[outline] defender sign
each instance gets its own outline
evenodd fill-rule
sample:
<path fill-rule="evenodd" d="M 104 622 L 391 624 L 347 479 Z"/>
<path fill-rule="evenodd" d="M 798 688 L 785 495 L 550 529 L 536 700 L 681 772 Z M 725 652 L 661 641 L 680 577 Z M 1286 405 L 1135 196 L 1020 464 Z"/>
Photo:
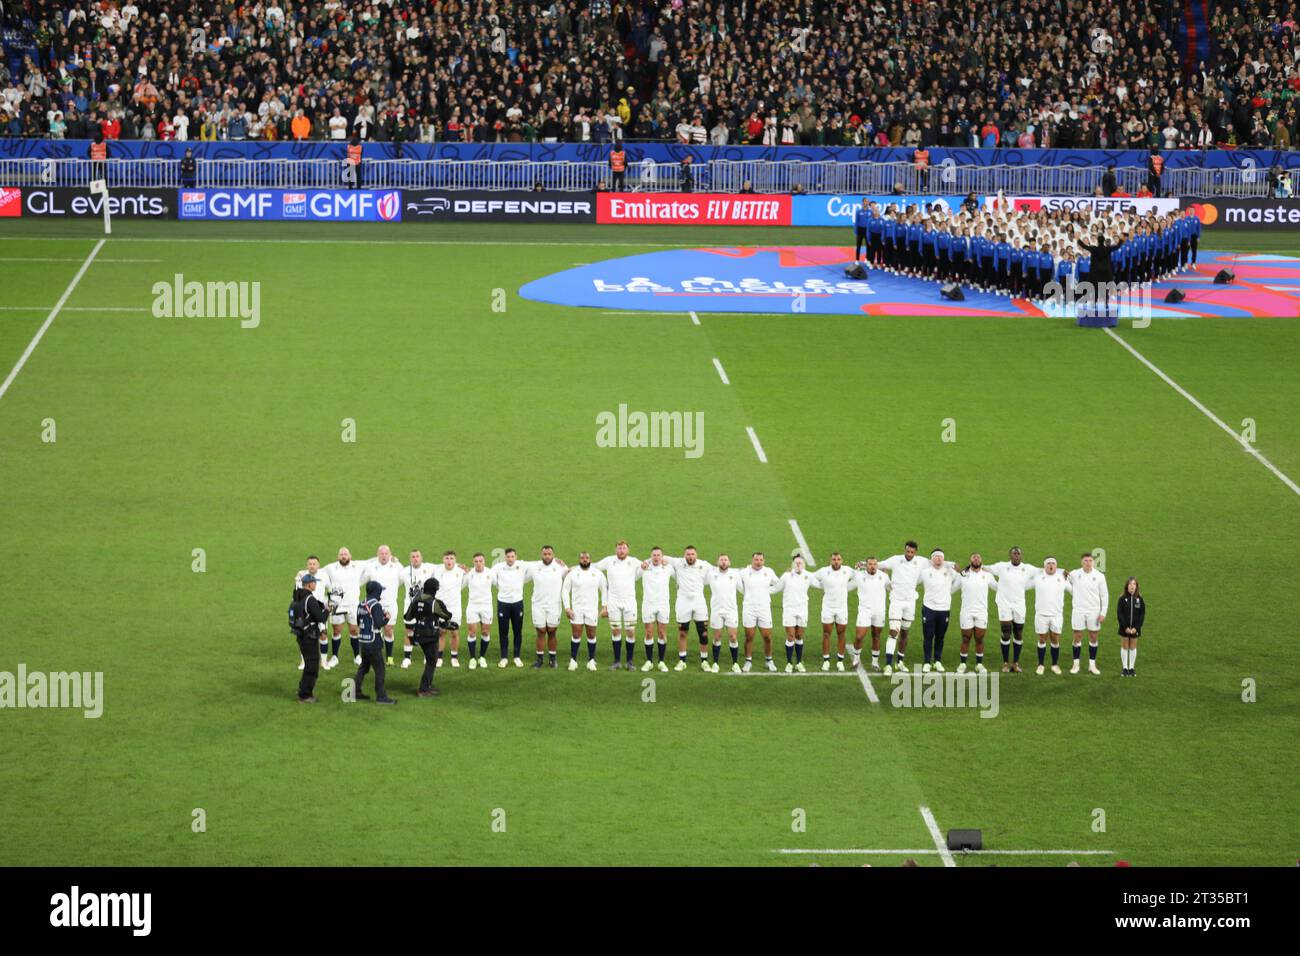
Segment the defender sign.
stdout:
<path fill-rule="evenodd" d="M 489 221 L 524 223 L 595 222 L 595 200 L 588 194 L 551 194 L 520 190 L 489 191 L 485 190 L 403 190 L 403 220 L 408 223 Z"/>

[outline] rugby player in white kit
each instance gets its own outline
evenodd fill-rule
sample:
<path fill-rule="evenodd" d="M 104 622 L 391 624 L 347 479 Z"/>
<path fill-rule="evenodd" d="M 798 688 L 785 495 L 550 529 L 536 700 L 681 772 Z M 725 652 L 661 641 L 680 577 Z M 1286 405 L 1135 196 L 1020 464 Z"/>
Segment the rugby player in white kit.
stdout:
<path fill-rule="evenodd" d="M 1059 663 L 1059 641 L 1063 628 L 1064 594 L 1072 590 L 1072 584 L 1063 569 L 1059 569 L 1055 557 L 1047 557 L 1041 570 L 1034 576 L 1028 587 L 1036 591 L 1034 620 L 1037 639 L 1037 651 L 1038 663 L 1035 674 L 1044 675 L 1046 650 L 1049 640 L 1051 647 L 1051 673 L 1058 675 L 1062 673 Z"/>
<path fill-rule="evenodd" d="M 782 618 L 786 636 L 785 645 L 787 661 L 785 672 L 790 673 L 794 671 L 802 673 L 806 671 L 803 661 L 804 636 L 808 615 L 808 593 L 811 586 L 811 575 L 806 571 L 803 556 L 796 554 L 793 559 L 791 568 L 779 577 L 776 590 L 782 593 Z"/>
<path fill-rule="evenodd" d="M 1023 562 L 1021 549 L 1015 546 L 1009 550 L 1009 561 L 997 562 L 987 568 L 999 580 L 995 600 L 999 615 L 1001 634 L 1002 672 L 1021 672 L 1019 659 L 1023 644 L 1023 632 L 1026 616 L 1025 589 L 1040 569 Z"/>
<path fill-rule="evenodd" d="M 761 632 L 764 646 L 765 667 L 767 671 L 776 671 L 776 666 L 772 657 L 772 618 L 771 597 L 779 587 L 779 578 L 771 568 L 766 567 L 764 552 L 753 552 L 750 565 L 739 571 L 742 600 L 742 621 L 745 637 L 743 672 L 750 672 L 752 664 L 754 634 L 756 629 Z"/>
<path fill-rule="evenodd" d="M 342 629 L 347 626 L 355 664 L 360 665 L 360 650 L 358 640 L 357 611 L 359 600 L 362 566 L 352 560 L 349 549 L 344 547 L 339 549 L 337 560 L 321 569 L 326 585 L 326 602 L 329 610 L 332 635 L 332 645 L 328 669 L 337 666 L 337 653 L 340 645 Z"/>
<path fill-rule="evenodd" d="M 813 572 L 811 576 L 812 586 L 824 591 L 821 608 L 823 660 L 822 671 L 830 671 L 830 640 L 832 626 L 837 630 L 837 651 L 836 670 L 845 671 L 846 635 L 848 615 L 848 592 L 856 585 L 853 571 L 843 565 L 842 555 L 838 552 L 831 552 L 829 564 Z"/>
<path fill-rule="evenodd" d="M 1082 567 L 1069 573 L 1072 595 L 1073 660 L 1071 674 L 1079 673 L 1082 635 L 1086 631 L 1089 637 L 1089 673 L 1096 675 L 1101 674 L 1097 664 L 1098 643 L 1101 624 L 1105 621 L 1109 603 L 1107 585 L 1104 575 L 1095 567 L 1093 554 L 1084 552 L 1081 556 Z"/>
<path fill-rule="evenodd" d="M 671 563 L 667 561 L 661 548 L 657 546 L 651 549 L 650 558 L 641 564 L 642 596 L 642 620 L 644 624 L 644 639 L 645 661 L 640 669 L 644 672 L 649 671 L 656 667 L 664 673 L 669 669 L 665 661 L 668 623 L 669 619 L 669 583 L 675 576 L 675 571 Z M 656 637 L 658 648 L 657 666 L 654 657 Z"/>
<path fill-rule="evenodd" d="M 564 563 L 555 558 L 553 547 L 548 545 L 541 548 L 541 559 L 537 561 L 518 562 L 525 566 L 525 581 L 533 584 L 532 598 L 530 610 L 537 636 L 535 669 L 542 669 L 544 653 L 551 668 L 557 667 L 557 638 L 556 633 L 561 612 L 561 594 L 566 567 Z"/>
<path fill-rule="evenodd" d="M 403 567 L 393 555 L 388 545 L 382 545 L 378 548 L 376 557 L 365 563 L 360 583 L 363 585 L 372 581 L 377 582 L 383 588 L 380 599 L 381 606 L 387 615 L 387 622 L 382 629 L 385 648 L 386 665 L 391 666 L 393 662 L 392 656 L 395 637 L 394 632 L 395 622 L 403 617 L 398 607 L 399 590 L 403 577 Z"/>
<path fill-rule="evenodd" d="M 891 556 L 877 566 L 891 576 L 891 585 L 888 612 L 889 637 L 886 642 L 884 676 L 892 675 L 895 664 L 895 650 L 897 654 L 896 666 L 900 672 L 908 672 L 904 660 L 909 630 L 914 621 L 917 599 L 917 582 L 922 569 L 929 563 L 917 556 L 917 542 L 910 540 L 905 543 L 903 554 Z"/>
<path fill-rule="evenodd" d="M 971 553 L 966 570 L 962 573 L 960 583 L 961 605 L 959 624 L 961 639 L 957 673 L 966 673 L 970 644 L 973 638 L 975 645 L 975 672 L 981 674 L 986 673 L 986 668 L 983 662 L 984 652 L 984 641 L 988 620 L 988 592 L 997 588 L 996 579 L 982 565 L 982 556 L 978 553 Z"/>
<path fill-rule="evenodd" d="M 439 582 L 438 597 L 446 607 L 450 615 L 450 619 L 445 630 L 440 633 L 438 648 L 438 666 L 442 666 L 447 639 L 447 631 L 450 631 L 450 663 L 453 668 L 459 668 L 460 626 L 463 619 L 461 591 L 465 588 L 467 569 L 456 562 L 456 554 L 453 550 L 444 551 L 442 564 L 432 574 Z"/>
<path fill-rule="evenodd" d="M 578 566 L 569 569 L 563 579 L 561 593 L 563 608 L 572 625 L 570 671 L 578 670 L 578 655 L 581 639 L 585 633 L 587 644 L 587 661 L 586 668 L 590 671 L 596 671 L 597 632 L 599 619 L 605 615 L 607 584 L 604 574 L 592 566 L 589 552 L 584 551 L 579 554 Z"/>
<path fill-rule="evenodd" d="M 677 593 L 674 610 L 674 617 L 678 625 L 678 662 L 673 669 L 681 672 L 687 668 L 687 635 L 690 623 L 694 622 L 701 648 L 707 648 L 708 607 L 704 592 L 706 577 L 712 566 L 698 558 L 697 549 L 688 545 L 682 558 L 669 557 L 668 561 L 673 566 L 677 583 Z"/>
<path fill-rule="evenodd" d="M 464 577 L 467 594 L 465 617 L 468 633 L 469 669 L 488 668 L 486 652 L 490 644 L 493 612 L 492 591 L 495 584 L 495 573 L 487 567 L 484 553 L 478 552 L 473 555 L 471 566 Z"/>
<path fill-rule="evenodd" d="M 641 559 L 630 556 L 627 540 L 619 540 L 615 546 L 615 553 L 595 562 L 594 567 L 605 575 L 608 591 L 606 614 L 610 622 L 614 659 L 610 669 L 617 670 L 623 668 L 621 653 L 625 648 L 627 669 L 633 669 L 637 617 L 636 594 L 636 581 L 642 576 Z"/>
<path fill-rule="evenodd" d="M 893 584 L 887 574 L 879 569 L 877 556 L 869 556 L 866 561 L 856 564 L 854 587 L 858 594 L 858 608 L 854 644 L 854 658 L 853 665 L 855 669 L 860 665 L 862 647 L 869 628 L 871 633 L 871 669 L 879 672 L 880 637 L 886 622 L 886 596 Z"/>
<path fill-rule="evenodd" d="M 729 555 L 723 553 L 718 556 L 716 566 L 708 572 L 706 578 L 711 597 L 710 627 L 712 639 L 712 659 L 711 666 L 701 647 L 701 668 L 718 674 L 722 632 L 727 631 L 733 672 L 740 672 L 739 661 L 737 591 L 742 584 L 738 570 L 730 566 Z"/>

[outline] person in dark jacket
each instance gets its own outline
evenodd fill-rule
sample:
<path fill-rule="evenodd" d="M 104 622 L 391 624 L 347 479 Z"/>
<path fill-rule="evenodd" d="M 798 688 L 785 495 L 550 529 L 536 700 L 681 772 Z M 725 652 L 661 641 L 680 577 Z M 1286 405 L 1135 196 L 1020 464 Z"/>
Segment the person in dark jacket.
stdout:
<path fill-rule="evenodd" d="M 423 582 L 422 590 L 410 600 L 403 619 L 412 632 L 412 641 L 420 647 L 424 654 L 425 664 L 418 692 L 419 697 L 435 697 L 440 693 L 433 685 L 433 677 L 439 655 L 438 648 L 440 631 L 452 619 L 449 611 L 441 600 L 435 598 L 440 584 L 435 577 L 429 577 Z"/>
<path fill-rule="evenodd" d="M 181 183 L 183 188 L 193 189 L 196 185 L 196 161 L 192 149 L 187 148 L 183 157 L 180 163 L 180 173 Z"/>
<path fill-rule="evenodd" d="M 1119 598 L 1116 608 L 1116 616 L 1121 640 L 1122 676 L 1135 676 L 1135 668 L 1137 640 L 1140 636 L 1146 612 L 1145 602 L 1140 593 L 1139 583 L 1136 577 L 1130 576 L 1127 580 L 1123 594 Z"/>
<path fill-rule="evenodd" d="M 1115 167 L 1111 164 L 1107 169 L 1102 178 L 1102 185 L 1101 185 L 1103 196 L 1110 197 L 1118 190 L 1118 184 L 1115 172 Z"/>
<path fill-rule="evenodd" d="M 324 603 L 315 597 L 316 578 L 310 573 L 302 577 L 299 588 L 293 591 L 291 609 L 291 630 L 299 646 L 304 664 L 297 697 L 299 703 L 317 703 L 313 690 L 318 677 L 320 661 L 319 640 L 328 620 L 328 611 Z"/>
<path fill-rule="evenodd" d="M 1095 245 L 1081 241 L 1078 245 L 1090 255 L 1089 280 L 1093 283 L 1094 300 L 1102 309 L 1105 314 L 1109 315 L 1110 305 L 1109 299 L 1111 287 L 1114 282 L 1114 272 L 1111 255 L 1119 247 L 1120 243 L 1108 243 L 1102 230 L 1099 226 L 1096 235 L 1098 241 Z"/>
<path fill-rule="evenodd" d="M 366 584 L 366 600 L 360 604 L 357 610 L 358 628 L 358 645 L 360 650 L 361 662 L 355 678 L 355 700 L 369 700 L 369 696 L 362 692 L 365 675 L 373 668 L 375 675 L 375 702 L 379 704 L 395 704 L 396 700 L 387 695 L 385 685 L 385 657 L 382 638 L 385 626 L 388 622 L 388 615 L 379 601 L 384 587 L 379 582 L 371 581 Z"/>

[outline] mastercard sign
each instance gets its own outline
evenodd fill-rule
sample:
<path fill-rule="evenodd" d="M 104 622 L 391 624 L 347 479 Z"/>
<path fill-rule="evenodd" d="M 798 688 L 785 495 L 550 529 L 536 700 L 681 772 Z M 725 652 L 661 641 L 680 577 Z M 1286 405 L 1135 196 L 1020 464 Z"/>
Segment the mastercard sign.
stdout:
<path fill-rule="evenodd" d="M 1196 215 L 1204 226 L 1219 229 L 1256 229 L 1261 228 L 1300 229 L 1300 199 L 1250 198 L 1246 199 L 1217 198 L 1211 202 L 1183 199 L 1181 207 L 1184 214 Z"/>

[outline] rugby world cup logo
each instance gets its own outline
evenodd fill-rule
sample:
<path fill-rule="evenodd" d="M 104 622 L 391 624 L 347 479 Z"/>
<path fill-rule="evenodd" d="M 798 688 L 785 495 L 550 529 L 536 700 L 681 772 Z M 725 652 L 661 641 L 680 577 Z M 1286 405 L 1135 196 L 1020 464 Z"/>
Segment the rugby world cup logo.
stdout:
<path fill-rule="evenodd" d="M 382 220 L 391 221 L 400 214 L 400 196 L 398 192 L 392 191 L 382 195 L 378 200 L 376 207 L 378 214 Z"/>

